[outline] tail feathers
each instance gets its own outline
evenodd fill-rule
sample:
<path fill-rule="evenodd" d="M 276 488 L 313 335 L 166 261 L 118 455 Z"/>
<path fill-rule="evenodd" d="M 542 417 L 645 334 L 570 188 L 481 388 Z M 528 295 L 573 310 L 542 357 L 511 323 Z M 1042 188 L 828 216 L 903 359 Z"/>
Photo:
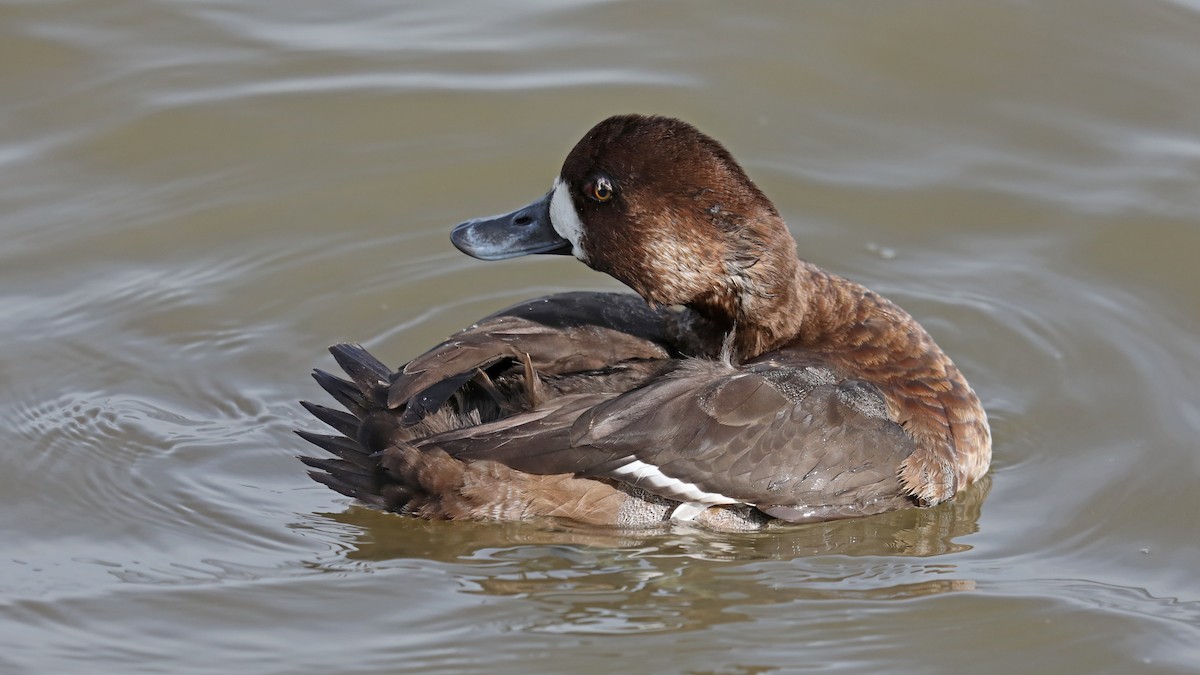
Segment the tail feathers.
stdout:
<path fill-rule="evenodd" d="M 345 461 L 365 469 L 372 469 L 378 465 L 377 461 L 371 457 L 371 453 L 365 450 L 355 441 L 345 437 L 312 433 L 298 429 L 294 433 Z"/>
<path fill-rule="evenodd" d="M 380 508 L 388 508 L 384 498 L 380 495 L 374 478 L 349 471 L 343 471 L 338 468 L 322 466 L 317 470 L 309 471 L 308 475 L 314 480 L 346 496 Z M 311 458 L 301 457 L 302 461 L 311 466 L 310 460 L 314 461 L 337 462 L 339 460 L 315 460 Z"/>
<path fill-rule="evenodd" d="M 407 439 L 430 431 L 404 428 L 427 420 L 428 415 L 444 406 L 467 383 L 478 377 L 481 388 L 501 407 L 504 398 L 483 372 L 475 368 L 439 378 L 416 392 L 411 398 L 390 407 L 386 399 L 393 375 L 389 368 L 357 344 L 338 344 L 329 348 L 346 378 L 321 370 L 313 371 L 315 381 L 347 411 L 302 400 L 301 405 L 337 433 L 326 434 L 295 430 L 300 437 L 334 456 L 328 458 L 300 457 L 312 479 L 341 494 L 374 507 L 433 519 L 490 516 L 497 499 L 496 480 L 484 474 L 501 468 L 472 467 L 436 448 L 417 448 Z M 472 481 L 485 484 L 469 496 L 462 493 L 470 472 Z M 508 508 L 518 509 L 519 502 Z"/>
<path fill-rule="evenodd" d="M 299 457 L 302 463 L 316 470 L 307 472 L 312 479 L 344 495 L 381 508 L 387 508 L 382 495 L 378 463 L 356 442 L 345 437 L 318 434 L 297 430 L 297 434 L 306 440 L 339 457 L 339 459 L 318 458 L 303 456 Z"/>
<path fill-rule="evenodd" d="M 329 350 L 339 365 L 354 382 L 362 392 L 368 392 L 379 386 L 389 384 L 391 377 L 391 370 L 359 345 L 355 344 L 342 343 L 331 346 Z"/>
<path fill-rule="evenodd" d="M 319 385 L 356 417 L 361 418 L 366 415 L 368 407 L 368 401 L 363 391 L 354 383 L 343 379 L 320 369 L 313 370 L 313 376 Z"/>
<path fill-rule="evenodd" d="M 340 344 L 329 348 L 335 359 L 350 378 L 346 379 L 321 370 L 314 370 L 313 375 L 318 384 L 347 410 L 343 411 L 305 401 L 300 402 L 304 408 L 340 435 L 329 435 L 297 430 L 297 435 L 338 458 L 299 457 L 302 462 L 314 470 L 308 472 L 312 479 L 344 495 L 381 508 L 390 507 L 384 495 L 386 484 L 384 473 L 373 450 L 357 440 L 362 437 L 364 420 L 370 417 L 371 411 L 379 409 L 380 388 L 389 384 L 390 370 L 358 345 Z"/>
<path fill-rule="evenodd" d="M 374 471 L 353 464 L 345 460 L 307 457 L 300 457 L 301 461 L 308 466 L 325 472 L 331 475 L 336 475 L 344 480 L 351 479 L 364 482 L 373 479 Z"/>
<path fill-rule="evenodd" d="M 300 401 L 302 406 L 320 420 L 348 438 L 352 438 L 357 435 L 360 422 L 359 418 L 347 412 L 327 407 L 307 401 Z"/>

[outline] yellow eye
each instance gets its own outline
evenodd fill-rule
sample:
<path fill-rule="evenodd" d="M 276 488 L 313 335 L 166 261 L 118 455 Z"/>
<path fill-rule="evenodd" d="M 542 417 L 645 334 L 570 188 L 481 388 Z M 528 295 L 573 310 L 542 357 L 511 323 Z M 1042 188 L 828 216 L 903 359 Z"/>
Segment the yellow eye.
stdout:
<path fill-rule="evenodd" d="M 593 182 L 591 188 L 591 196 L 596 200 L 600 202 L 605 202 L 611 199 L 614 192 L 611 184 L 608 179 L 602 177 Z"/>

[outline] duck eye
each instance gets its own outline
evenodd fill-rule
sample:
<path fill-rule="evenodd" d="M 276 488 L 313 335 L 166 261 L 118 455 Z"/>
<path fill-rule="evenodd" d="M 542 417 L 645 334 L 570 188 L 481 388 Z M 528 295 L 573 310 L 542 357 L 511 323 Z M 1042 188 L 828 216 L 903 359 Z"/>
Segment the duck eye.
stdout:
<path fill-rule="evenodd" d="M 610 181 L 606 178 L 601 177 L 592 183 L 590 189 L 590 196 L 599 202 L 607 202 L 612 198 L 614 191 Z"/>

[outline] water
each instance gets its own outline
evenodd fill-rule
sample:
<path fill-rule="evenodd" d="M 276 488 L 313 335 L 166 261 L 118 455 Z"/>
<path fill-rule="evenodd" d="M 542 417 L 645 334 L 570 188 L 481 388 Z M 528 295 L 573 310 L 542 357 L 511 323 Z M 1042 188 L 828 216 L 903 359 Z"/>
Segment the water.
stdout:
<path fill-rule="evenodd" d="M 939 2 L 723 4 L 302 2 L 0 1 L 0 549 L 0 673 L 656 672 L 1200 672 L 1200 401 L 1200 189 L 1200 4 L 1138 0 L 1040 4 Z M 447 229 L 461 219 L 512 209 L 545 190 L 574 140 L 603 116 L 632 111 L 680 115 L 725 142 L 788 218 L 804 257 L 886 293 L 920 319 L 967 374 L 992 415 L 996 458 L 991 478 L 954 505 L 739 537 L 689 532 L 643 537 L 531 524 L 428 524 L 361 509 L 307 479 L 293 455 L 306 449 L 290 428 L 319 428 L 293 401 L 320 396 L 306 371 L 332 367 L 325 345 L 355 339 L 396 365 L 478 317 L 514 301 L 551 291 L 618 287 L 570 260 L 471 261 L 448 246 Z"/>

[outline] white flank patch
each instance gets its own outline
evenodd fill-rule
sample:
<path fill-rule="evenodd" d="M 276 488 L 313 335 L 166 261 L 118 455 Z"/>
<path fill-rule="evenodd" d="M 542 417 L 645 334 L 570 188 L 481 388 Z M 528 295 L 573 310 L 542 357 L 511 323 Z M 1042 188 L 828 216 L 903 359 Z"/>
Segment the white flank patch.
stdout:
<path fill-rule="evenodd" d="M 635 459 L 629 463 L 613 470 L 613 474 L 636 486 L 649 488 L 665 497 L 685 502 L 707 506 L 722 504 L 736 504 L 741 502 L 722 495 L 701 490 L 698 486 L 667 476 L 657 467 Z"/>
<path fill-rule="evenodd" d="M 578 260 L 586 262 L 586 257 L 582 249 L 581 244 L 584 228 L 576 210 L 567 186 L 560 177 L 555 179 L 553 186 L 553 193 L 550 206 L 550 217 L 552 226 L 557 233 L 572 244 L 572 253 Z"/>
<path fill-rule="evenodd" d="M 693 520 L 707 509 L 708 505 L 685 502 L 678 505 L 671 514 L 671 519 L 677 521 L 684 521 L 689 522 Z"/>

